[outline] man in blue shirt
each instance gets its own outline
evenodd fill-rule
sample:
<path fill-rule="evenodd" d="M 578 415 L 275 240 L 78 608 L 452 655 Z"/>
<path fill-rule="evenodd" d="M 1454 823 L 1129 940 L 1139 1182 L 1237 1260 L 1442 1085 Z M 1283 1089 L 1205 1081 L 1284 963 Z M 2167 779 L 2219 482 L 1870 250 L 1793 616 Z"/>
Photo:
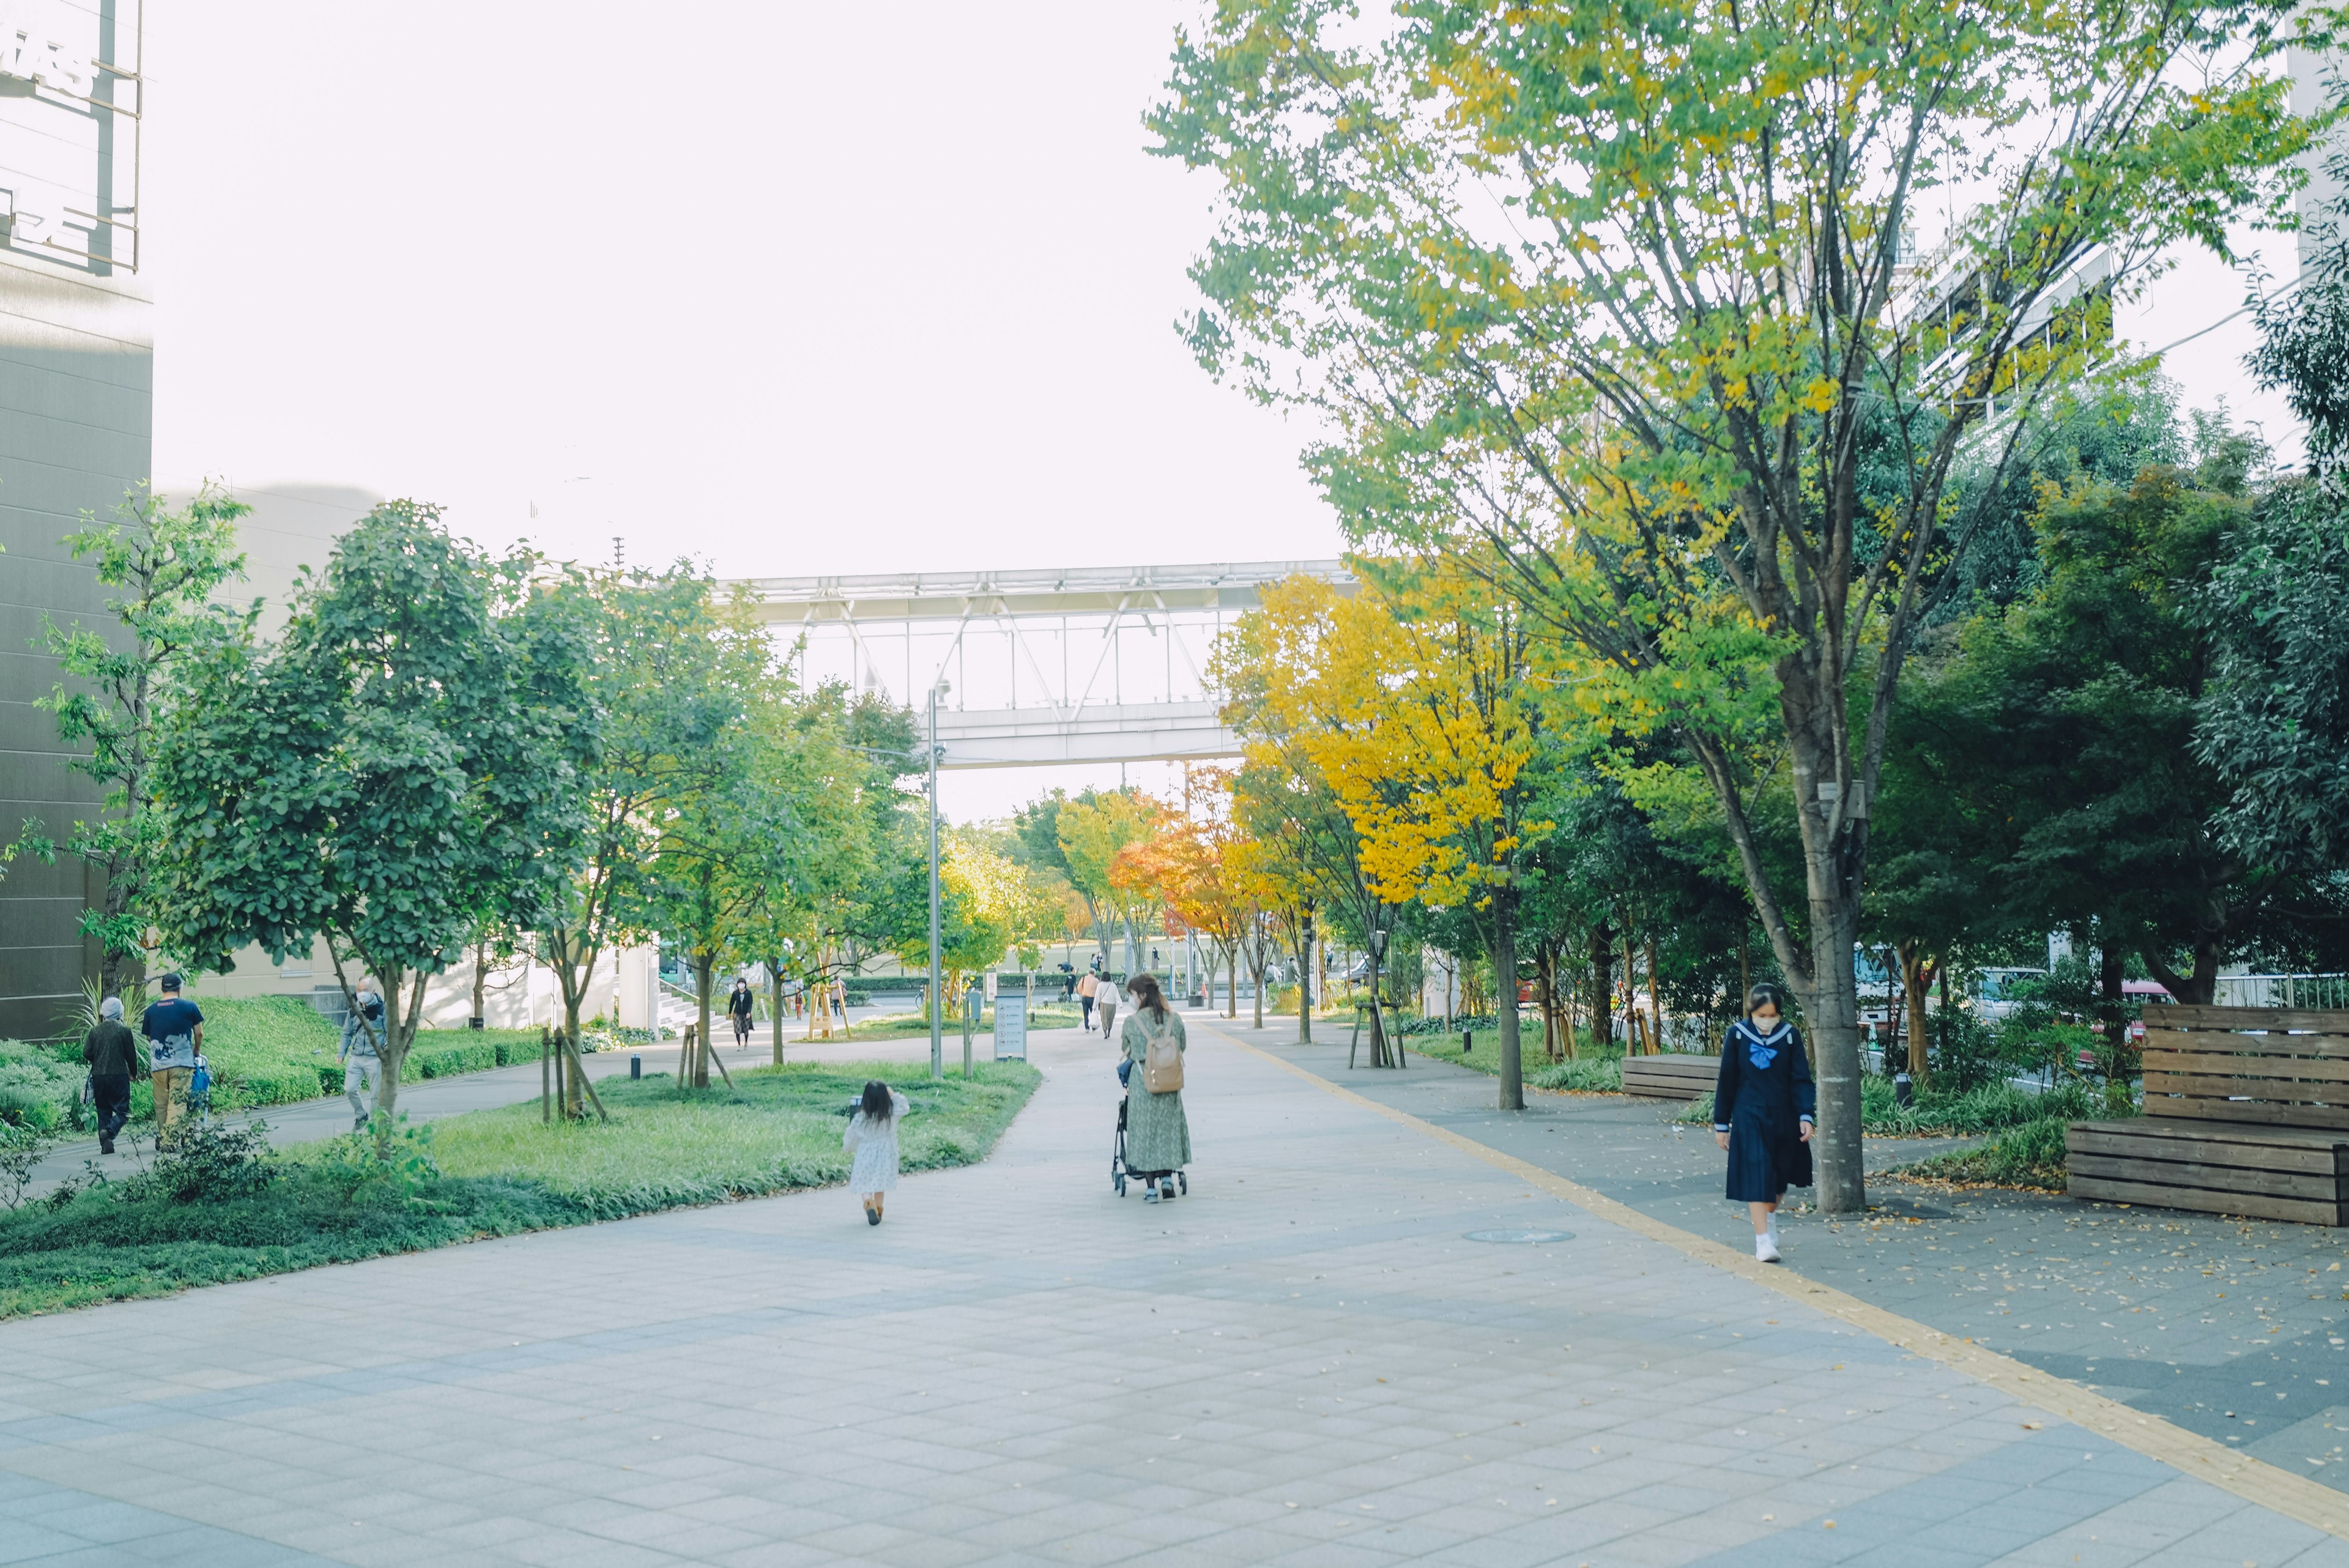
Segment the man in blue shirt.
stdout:
<path fill-rule="evenodd" d="M 186 1100 L 197 1054 L 202 1047 L 203 1015 L 196 1004 L 181 998 L 182 977 L 175 971 L 165 975 L 160 982 L 161 1000 L 149 1006 L 142 1016 L 141 1029 L 150 1044 L 151 1075 L 159 1151 L 169 1142 L 173 1122 L 185 1114 Z"/>

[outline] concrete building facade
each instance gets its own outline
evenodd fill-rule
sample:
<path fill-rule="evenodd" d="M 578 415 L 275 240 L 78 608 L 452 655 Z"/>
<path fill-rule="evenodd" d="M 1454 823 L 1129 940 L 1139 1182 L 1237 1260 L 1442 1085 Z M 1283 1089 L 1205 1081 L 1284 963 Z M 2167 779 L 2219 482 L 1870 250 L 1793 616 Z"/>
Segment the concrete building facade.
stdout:
<path fill-rule="evenodd" d="M 105 517 L 150 471 L 153 348 L 150 295 L 138 267 L 139 0 L 93 0 L 93 4 L 26 6 L 0 35 L 0 841 L 14 840 L 27 817 L 58 839 L 98 807 L 97 787 L 69 768 L 50 718 L 32 705 L 57 684 L 57 668 L 43 649 L 43 619 L 98 621 L 105 596 L 91 573 L 58 543 L 88 513 Z M 79 912 L 97 890 L 76 863 L 47 867 L 20 856 L 0 881 L 0 1036 L 49 1035 L 96 959 L 78 930 Z"/>

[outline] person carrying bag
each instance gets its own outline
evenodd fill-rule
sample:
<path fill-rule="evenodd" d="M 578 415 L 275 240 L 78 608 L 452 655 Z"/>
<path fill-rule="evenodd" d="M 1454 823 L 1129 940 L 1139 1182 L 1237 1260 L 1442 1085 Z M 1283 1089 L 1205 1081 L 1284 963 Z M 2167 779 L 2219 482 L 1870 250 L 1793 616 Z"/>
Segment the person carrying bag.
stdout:
<path fill-rule="evenodd" d="M 1145 1186 L 1144 1201 L 1172 1200 L 1176 1191 L 1171 1173 L 1190 1164 L 1192 1153 L 1182 1095 L 1186 1039 L 1182 1020 L 1169 1007 L 1154 976 L 1136 975 L 1127 987 L 1135 1001 L 1135 1011 L 1125 1020 L 1119 1039 L 1128 1082 L 1125 1165 L 1132 1171 L 1165 1173 L 1154 1186 Z"/>

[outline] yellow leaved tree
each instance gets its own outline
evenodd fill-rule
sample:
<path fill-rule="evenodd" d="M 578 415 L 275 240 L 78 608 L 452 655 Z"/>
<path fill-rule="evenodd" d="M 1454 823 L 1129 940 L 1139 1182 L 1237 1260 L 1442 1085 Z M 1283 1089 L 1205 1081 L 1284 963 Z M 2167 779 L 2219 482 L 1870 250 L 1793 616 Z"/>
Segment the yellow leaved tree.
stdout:
<path fill-rule="evenodd" d="M 1278 761 L 1297 777 L 1309 773 L 1342 809 L 1357 839 L 1361 885 L 1374 902 L 1364 928 L 1377 930 L 1379 911 L 1410 900 L 1468 911 L 1489 951 L 1498 986 L 1502 1106 L 1523 1106 L 1522 1062 L 1515 1003 L 1518 914 L 1530 845 L 1548 827 L 1535 815 L 1545 705 L 1530 639 L 1515 605 L 1468 571 L 1363 562 L 1370 586 L 1350 598 L 1319 580 L 1291 579 L 1264 590 L 1261 608 L 1244 617 L 1219 654 L 1236 722 L 1249 739 L 1250 765 Z"/>

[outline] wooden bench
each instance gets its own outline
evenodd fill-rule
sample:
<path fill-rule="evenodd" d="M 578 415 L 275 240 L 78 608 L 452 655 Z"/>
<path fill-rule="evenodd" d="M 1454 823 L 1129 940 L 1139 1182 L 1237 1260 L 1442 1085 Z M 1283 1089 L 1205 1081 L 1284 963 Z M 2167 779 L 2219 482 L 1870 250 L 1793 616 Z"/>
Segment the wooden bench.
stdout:
<path fill-rule="evenodd" d="M 2073 1123 L 2067 1129 L 2068 1191 L 2076 1198 L 2334 1226 L 2349 1225 L 2349 1012 L 2169 1006 L 2145 1008 L 2143 1117 L 2129 1120 Z"/>
<path fill-rule="evenodd" d="M 1632 1096 L 1686 1101 L 1695 1100 L 1713 1092 L 1721 1065 L 1719 1056 L 1682 1054 L 1626 1055 L 1621 1063 L 1623 1094 Z"/>

